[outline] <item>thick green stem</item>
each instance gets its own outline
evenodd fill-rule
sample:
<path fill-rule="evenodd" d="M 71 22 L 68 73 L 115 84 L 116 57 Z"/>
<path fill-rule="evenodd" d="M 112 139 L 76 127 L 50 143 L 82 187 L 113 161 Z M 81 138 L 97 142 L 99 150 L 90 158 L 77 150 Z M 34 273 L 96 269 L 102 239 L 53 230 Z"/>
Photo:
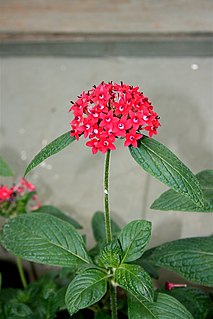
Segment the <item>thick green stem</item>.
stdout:
<path fill-rule="evenodd" d="M 16 257 L 17 265 L 17 266 L 19 273 L 22 284 L 25 289 L 27 288 L 27 282 L 25 277 L 24 272 L 22 265 L 21 259 L 20 257 Z"/>
<path fill-rule="evenodd" d="M 111 311 L 112 319 L 117 319 L 117 294 L 116 287 L 111 284 L 110 289 L 110 295 L 111 307 Z"/>
<path fill-rule="evenodd" d="M 105 162 L 104 181 L 104 196 L 105 216 L 105 221 L 106 237 L 107 243 L 113 242 L 112 241 L 111 220 L 110 218 L 109 199 L 109 176 L 110 160 L 110 156 L 111 152 L 109 149 L 106 154 Z M 114 286 L 110 283 L 110 293 L 111 309 L 112 319 L 117 319 L 117 296 L 116 287 Z"/>
<path fill-rule="evenodd" d="M 104 181 L 104 195 L 105 213 L 105 221 L 106 237 L 107 243 L 110 243 L 112 241 L 111 224 L 110 218 L 109 201 L 109 175 L 110 157 L 110 150 L 108 150 L 106 154 L 105 164 Z"/>

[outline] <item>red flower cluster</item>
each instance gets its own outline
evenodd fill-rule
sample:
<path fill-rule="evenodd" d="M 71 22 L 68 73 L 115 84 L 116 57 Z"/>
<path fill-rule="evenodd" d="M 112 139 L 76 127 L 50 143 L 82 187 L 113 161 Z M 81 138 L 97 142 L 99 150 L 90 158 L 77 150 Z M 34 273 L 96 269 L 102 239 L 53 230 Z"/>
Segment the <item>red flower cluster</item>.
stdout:
<path fill-rule="evenodd" d="M 125 138 L 124 146 L 130 146 L 137 147 L 137 140 L 143 136 L 140 132 L 142 129 L 148 131 L 151 138 L 153 134 L 157 134 L 157 129 L 160 125 L 158 115 L 153 111 L 153 107 L 146 96 L 145 96 L 139 91 L 139 87 L 130 86 L 123 83 L 119 84 L 110 82 L 110 83 L 103 82 L 99 85 L 94 87 L 86 93 L 83 91 L 76 102 L 72 102 L 73 106 L 69 109 L 74 112 L 74 117 L 70 124 L 71 124 L 71 136 L 74 136 L 78 140 L 81 135 L 83 134 L 85 138 L 90 138 L 86 145 L 92 148 L 93 155 L 99 151 L 105 153 L 109 150 L 115 150 L 116 148 L 114 144 L 116 138 Z"/>
<path fill-rule="evenodd" d="M 3 185 L 1 186 L 0 187 L 0 203 L 5 201 L 6 200 L 10 199 L 10 195 L 11 196 L 13 192 L 13 188 L 8 188 L 7 186 Z"/>
<path fill-rule="evenodd" d="M 20 196 L 24 195 L 25 192 L 31 192 L 36 190 L 36 187 L 32 184 L 30 183 L 22 177 L 18 183 L 17 185 L 13 185 L 13 186 L 9 188 L 5 185 L 0 186 L 0 202 L 2 202 L 11 198 L 12 194 L 16 193 L 17 194 L 22 195 Z"/>
<path fill-rule="evenodd" d="M 26 194 L 26 197 L 28 193 L 36 192 L 36 187 L 32 184 L 22 177 L 17 184 L 16 184 L 11 187 L 9 187 L 5 185 L 1 185 L 0 188 L 0 210 L 3 216 L 8 216 L 6 217 L 13 215 L 14 212 L 16 212 L 16 205 L 17 207 L 19 201 L 23 199 Z M 40 207 L 40 202 L 37 195 L 36 194 L 32 194 L 32 198 L 36 203 L 37 204 L 32 207 L 32 211 Z"/>

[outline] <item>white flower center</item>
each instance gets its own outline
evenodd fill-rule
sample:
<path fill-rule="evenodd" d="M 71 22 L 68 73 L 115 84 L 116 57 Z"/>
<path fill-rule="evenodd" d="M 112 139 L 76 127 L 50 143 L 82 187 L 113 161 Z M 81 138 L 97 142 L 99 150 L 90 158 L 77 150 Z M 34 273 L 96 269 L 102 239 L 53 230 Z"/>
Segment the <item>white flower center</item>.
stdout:
<path fill-rule="evenodd" d="M 120 129 L 124 129 L 124 124 L 120 123 L 119 125 L 118 123 L 118 128 Z"/>

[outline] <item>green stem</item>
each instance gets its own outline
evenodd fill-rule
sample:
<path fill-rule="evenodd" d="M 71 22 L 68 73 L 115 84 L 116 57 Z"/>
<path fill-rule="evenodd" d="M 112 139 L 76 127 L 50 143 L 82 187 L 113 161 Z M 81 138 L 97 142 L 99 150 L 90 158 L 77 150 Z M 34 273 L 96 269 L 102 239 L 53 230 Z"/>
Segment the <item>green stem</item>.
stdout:
<path fill-rule="evenodd" d="M 17 265 L 20 277 L 22 284 L 25 289 L 27 288 L 27 283 L 24 273 L 22 265 L 21 259 L 20 257 L 16 257 Z"/>
<path fill-rule="evenodd" d="M 110 217 L 109 200 L 109 176 L 110 160 L 110 156 L 111 152 L 109 149 L 106 154 L 105 162 L 104 179 L 104 196 L 105 216 L 105 223 L 106 237 L 107 243 L 111 243 L 112 241 L 111 221 Z M 110 283 L 110 293 L 111 309 L 112 319 L 117 319 L 117 296 L 116 287 L 114 286 Z"/>
<path fill-rule="evenodd" d="M 104 195 L 105 213 L 105 221 L 106 237 L 107 243 L 110 243 L 112 241 L 111 224 L 110 218 L 109 201 L 109 175 L 110 157 L 110 150 L 108 150 L 106 154 L 105 163 L 104 182 Z"/>
<path fill-rule="evenodd" d="M 110 293 L 111 309 L 112 319 L 117 319 L 117 294 L 116 287 L 111 284 L 110 287 Z"/>

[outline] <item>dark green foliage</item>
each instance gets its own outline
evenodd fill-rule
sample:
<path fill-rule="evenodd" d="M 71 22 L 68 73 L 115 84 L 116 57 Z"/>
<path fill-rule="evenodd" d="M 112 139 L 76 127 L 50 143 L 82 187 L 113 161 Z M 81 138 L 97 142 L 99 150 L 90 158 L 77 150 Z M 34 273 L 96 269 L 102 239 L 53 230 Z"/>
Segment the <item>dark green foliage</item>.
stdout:
<path fill-rule="evenodd" d="M 163 193 L 159 198 L 155 200 L 151 206 L 152 209 L 167 211 L 170 210 L 179 211 L 202 212 L 206 213 L 213 212 L 213 170 L 205 170 L 195 175 L 200 183 L 203 194 L 204 200 L 204 208 L 199 207 L 191 200 L 180 194 L 176 192 L 171 189 Z"/>

